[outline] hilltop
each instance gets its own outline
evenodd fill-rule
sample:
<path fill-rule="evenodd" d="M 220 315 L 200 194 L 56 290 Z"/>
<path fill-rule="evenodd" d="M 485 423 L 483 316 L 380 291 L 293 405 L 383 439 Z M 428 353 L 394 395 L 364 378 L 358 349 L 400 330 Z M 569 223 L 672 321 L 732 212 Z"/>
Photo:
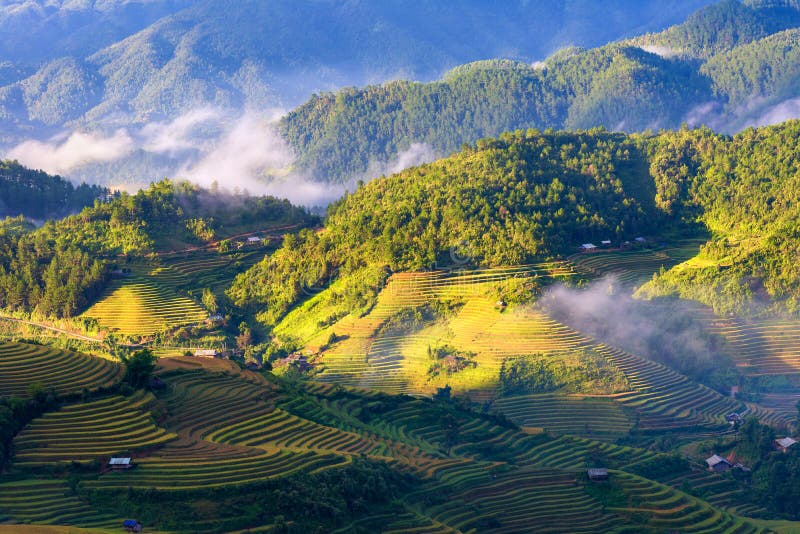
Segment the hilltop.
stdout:
<path fill-rule="evenodd" d="M 728 0 L 697 11 L 685 21 L 660 33 L 650 34 L 594 48 L 568 47 L 533 65 L 507 60 L 480 61 L 457 67 L 435 82 L 423 83 L 403 81 L 320 94 L 288 113 L 278 127 L 297 154 L 296 166 L 323 181 L 342 182 L 389 173 L 405 160 L 413 162 L 451 154 L 467 143 L 522 128 L 586 129 L 599 126 L 629 132 L 706 125 L 723 132 L 735 132 L 747 126 L 779 122 L 791 114 L 791 106 L 785 109 L 780 105 L 797 97 L 797 28 L 800 24 L 800 12 L 793 3 L 744 3 Z"/>

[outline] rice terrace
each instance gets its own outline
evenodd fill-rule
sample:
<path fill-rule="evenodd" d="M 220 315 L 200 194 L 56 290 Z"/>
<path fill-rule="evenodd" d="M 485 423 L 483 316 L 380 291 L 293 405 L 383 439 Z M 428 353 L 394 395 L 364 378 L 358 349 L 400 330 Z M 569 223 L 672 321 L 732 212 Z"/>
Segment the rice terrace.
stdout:
<path fill-rule="evenodd" d="M 0 533 L 541 534 L 788 534 L 800 531 L 800 339 L 800 3 L 796 0 L 613 0 L 577 2 L 510 0 L 365 1 L 9 0 L 0 3 Z"/>

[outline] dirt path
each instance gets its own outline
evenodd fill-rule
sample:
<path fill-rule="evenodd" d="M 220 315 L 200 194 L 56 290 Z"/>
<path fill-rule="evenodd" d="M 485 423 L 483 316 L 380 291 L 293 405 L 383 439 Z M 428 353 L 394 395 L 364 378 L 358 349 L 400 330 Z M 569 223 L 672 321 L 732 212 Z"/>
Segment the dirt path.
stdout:
<path fill-rule="evenodd" d="M 48 325 L 31 321 L 9 317 L 0 315 L 0 320 L 24 324 L 56 332 L 72 338 L 95 343 L 103 343 L 103 340 L 99 338 L 95 338 L 76 333 Z"/>

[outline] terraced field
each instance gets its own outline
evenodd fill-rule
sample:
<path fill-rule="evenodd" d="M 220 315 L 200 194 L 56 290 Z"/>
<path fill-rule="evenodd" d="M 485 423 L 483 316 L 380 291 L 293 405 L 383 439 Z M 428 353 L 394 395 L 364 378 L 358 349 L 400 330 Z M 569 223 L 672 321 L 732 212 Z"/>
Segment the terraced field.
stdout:
<path fill-rule="evenodd" d="M 0 396 L 26 396 L 30 385 L 36 383 L 53 389 L 59 394 L 64 394 L 80 392 L 84 389 L 93 390 L 110 386 L 121 378 L 122 368 L 113 362 L 79 353 L 38 345 L 24 343 L 0 342 Z"/>
<path fill-rule="evenodd" d="M 207 318 L 207 313 L 191 299 L 148 282 L 144 279 L 132 276 L 123 280 L 114 281 L 100 300 L 82 314 L 82 317 L 96 319 L 102 328 L 124 335 L 150 335 L 173 327 L 200 322 Z"/>
<path fill-rule="evenodd" d="M 626 433 L 634 425 L 641 430 L 660 431 L 701 426 L 714 431 L 726 431 L 724 417 L 728 412 L 745 410 L 744 405 L 702 386 L 659 364 L 598 343 L 554 320 L 536 307 L 530 306 L 501 310 L 487 294 L 492 286 L 482 280 L 493 277 L 501 278 L 513 270 L 496 272 L 487 271 L 446 276 L 439 273 L 407 273 L 392 276 L 371 313 L 361 318 L 342 320 L 333 327 L 338 335 L 343 331 L 345 339 L 324 353 L 320 379 L 327 382 L 399 393 L 430 394 L 447 383 L 456 391 L 480 402 L 494 398 L 500 367 L 505 358 L 526 354 L 545 354 L 556 356 L 578 349 L 592 349 L 624 372 L 631 384 L 631 391 L 590 400 L 583 411 L 569 398 L 550 396 L 542 404 L 510 399 L 499 400 L 495 407 L 523 426 L 544 427 L 553 431 L 611 439 Z M 380 328 L 397 311 L 443 298 L 461 299 L 465 302 L 452 316 L 409 332 Z M 473 353 L 477 367 L 433 379 L 426 372 L 430 365 L 428 347 L 442 343 Z M 773 417 L 767 409 L 762 416 Z"/>
<path fill-rule="evenodd" d="M 615 471 L 611 473 L 614 481 L 637 505 L 624 508 L 608 508 L 611 513 L 640 513 L 649 518 L 645 524 L 651 527 L 665 531 L 694 532 L 760 532 L 758 528 L 742 519 L 712 506 L 705 502 L 657 482 L 645 479 L 629 473 Z"/>
<path fill-rule="evenodd" d="M 111 514 L 97 511 L 86 502 L 73 493 L 66 482 L 61 480 L 28 479 L 19 481 L 0 483 L 0 518 L 4 515 L 26 523 L 64 525 L 79 525 L 83 527 L 118 530 L 123 520 Z M 0 530 L 4 529 L 4 525 L 0 525 Z"/>
<path fill-rule="evenodd" d="M 31 422 L 14 440 L 16 449 L 15 466 L 25 468 L 71 462 L 89 462 L 128 452 L 157 447 L 177 437 L 156 426 L 148 409 L 155 399 L 152 395 L 140 392 L 131 397 L 113 396 L 90 402 L 70 404 L 56 411 L 47 413 Z"/>
<path fill-rule="evenodd" d="M 138 460 L 136 468 L 125 472 L 110 473 L 92 481 L 85 482 L 83 487 L 97 489 L 154 488 L 164 490 L 178 491 L 250 484 L 266 480 L 288 476 L 301 471 L 312 474 L 321 470 L 345 466 L 349 458 L 333 454 L 320 454 L 308 451 L 303 453 L 281 450 L 274 450 L 257 455 L 251 455 L 230 459 L 216 457 L 210 460 L 205 460 L 189 457 L 178 460 L 174 458 L 155 456 Z"/>
<path fill-rule="evenodd" d="M 754 376 L 765 375 L 800 374 L 800 320 L 792 319 L 778 319 L 746 321 L 733 318 L 717 318 L 709 311 L 701 315 L 708 325 L 709 330 L 722 336 L 729 342 L 731 354 L 735 357 L 737 366 L 743 373 Z"/>
<path fill-rule="evenodd" d="M 614 439 L 629 432 L 635 424 L 635 416 L 624 409 L 610 397 L 597 397 L 574 395 L 569 396 L 541 394 L 509 397 L 499 399 L 492 404 L 494 408 L 522 426 L 538 428 L 555 433 L 592 437 L 594 439 Z"/>
<path fill-rule="evenodd" d="M 0 515 L 19 521 L 112 528 L 120 524 L 112 510 L 92 508 L 84 497 L 90 489 L 94 495 L 164 492 L 172 503 L 224 488 L 225 496 L 300 473 L 310 476 L 349 465 L 357 458 L 368 457 L 389 463 L 396 470 L 417 475 L 416 490 L 394 500 L 392 512 L 368 510 L 348 527 L 390 532 L 523 532 L 565 532 L 603 532 L 634 524 L 639 509 L 654 510 L 654 525 L 692 532 L 696 522 L 714 532 L 713 520 L 742 532 L 756 532 L 755 528 L 738 518 L 666 486 L 629 475 L 626 469 L 657 458 L 653 452 L 590 439 L 523 432 L 493 415 L 478 415 L 450 404 L 408 397 L 391 397 L 376 392 L 364 393 L 323 383 L 287 384 L 241 369 L 226 361 L 173 358 L 162 362 L 159 375 L 168 386 L 154 395 L 141 392 L 127 398 L 115 396 L 67 406 L 36 419 L 17 437 L 18 457 L 13 465 L 15 480 L 0 484 Z M 129 471 L 85 473 L 72 482 L 36 479 L 28 470 L 74 460 L 84 461 L 135 448 L 135 467 Z M 635 506 L 609 512 L 586 489 L 583 470 L 598 464 L 619 470 L 615 475 Z M 195 518 L 184 523 L 185 531 L 214 531 L 214 525 Z M 164 431 L 153 424 L 147 409 L 157 405 Z M 668 514 L 668 503 L 675 503 L 688 519 Z M 616 405 L 603 398 L 604 410 L 614 410 Z"/>
<path fill-rule="evenodd" d="M 663 266 L 666 270 L 695 256 L 705 240 L 686 240 L 679 245 L 659 249 L 629 250 L 600 250 L 572 255 L 568 258 L 578 272 L 593 277 L 613 276 L 623 283 L 631 285 L 637 285 L 647 281 Z"/>
<path fill-rule="evenodd" d="M 564 532 L 566 525 L 571 533 L 589 533 L 609 530 L 619 520 L 614 514 L 603 513 L 603 507 L 577 484 L 575 473 L 554 469 L 540 469 L 526 468 L 504 473 L 483 472 L 479 480 L 471 481 L 442 504 L 428 508 L 425 512 L 438 521 L 462 532 L 481 531 L 490 526 L 492 532 L 504 533 L 523 532 L 535 524 L 536 532 Z"/>

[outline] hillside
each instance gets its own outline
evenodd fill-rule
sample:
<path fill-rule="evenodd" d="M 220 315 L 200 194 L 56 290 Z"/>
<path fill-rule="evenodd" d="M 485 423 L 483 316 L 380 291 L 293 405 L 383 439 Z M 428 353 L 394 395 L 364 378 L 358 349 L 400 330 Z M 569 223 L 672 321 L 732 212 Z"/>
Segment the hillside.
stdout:
<path fill-rule="evenodd" d="M 486 266 L 513 265 L 559 256 L 590 240 L 629 239 L 656 229 L 661 221 L 653 200 L 655 192 L 652 182 L 647 183 L 647 159 L 634 141 L 622 135 L 600 131 L 571 133 L 541 133 L 530 130 L 483 141 L 457 155 L 367 184 L 329 207 L 324 232 L 303 232 L 295 239 L 285 241 L 283 248 L 238 278 L 228 293 L 235 304 L 259 312 L 261 320 L 271 325 L 307 293 L 304 288 L 317 288 L 362 269 L 386 269 L 393 271 L 428 268 L 456 263 Z"/>
<path fill-rule="evenodd" d="M 110 280 L 113 270 L 126 270 L 126 257 L 207 248 L 217 249 L 224 238 L 282 227 L 302 226 L 314 220 L 307 212 L 288 203 L 271 197 L 256 197 L 245 194 L 203 189 L 184 182 L 174 184 L 165 180 L 133 195 L 121 194 L 106 202 L 98 202 L 67 218 L 49 222 L 36 230 L 19 232 L 5 225 L 0 237 L 0 306 L 7 311 L 35 314 L 41 317 L 73 317 L 82 311 L 100 295 Z"/>
<path fill-rule="evenodd" d="M 598 126 L 630 132 L 704 124 L 729 133 L 748 125 L 776 123 L 792 116 L 791 108 L 783 109 L 779 104 L 799 96 L 794 58 L 797 54 L 796 29 L 800 24 L 797 6 L 753 5 L 730 0 L 699 10 L 684 22 L 658 34 L 651 34 L 593 49 L 567 48 L 534 65 L 497 60 L 472 63 L 449 71 L 441 80 L 429 83 L 396 82 L 317 95 L 285 116 L 278 127 L 298 155 L 295 166 L 322 181 L 346 182 L 392 172 L 404 162 L 449 155 L 466 143 L 520 128 L 590 128 Z"/>
<path fill-rule="evenodd" d="M 137 517 L 148 530 L 214 532 L 264 528 L 294 532 L 322 530 L 359 532 L 456 531 L 508 532 L 525 530 L 536 524 L 538 532 L 563 532 L 566 518 L 571 532 L 658 532 L 667 529 L 694 529 L 704 525 L 708 532 L 764 532 L 750 521 L 674 487 L 685 477 L 704 477 L 697 464 L 673 456 L 585 439 L 526 433 L 502 417 L 477 413 L 458 403 L 370 393 L 319 384 L 302 384 L 241 370 L 229 362 L 178 360 L 160 361 L 157 375 L 165 386 L 152 393 L 144 390 L 101 393 L 82 400 L 55 399 L 14 438 L 16 455 L 0 495 L 1 520 L 78 527 L 116 528 L 124 517 Z M 109 455 L 132 454 L 135 467 L 117 472 L 104 468 Z M 595 483 L 586 478 L 586 468 L 597 465 L 611 467 L 609 483 Z M 40 446 L 57 434 L 54 448 Z"/>
<path fill-rule="evenodd" d="M 70 182 L 58 176 L 52 176 L 40 171 L 35 171 L 11 161 L 1 161 L 0 166 L 0 217 L 9 217 L 23 216 L 30 219 L 55 219 L 71 214 L 91 205 L 97 200 L 109 194 L 108 190 L 102 187 L 83 184 L 76 187 Z"/>

